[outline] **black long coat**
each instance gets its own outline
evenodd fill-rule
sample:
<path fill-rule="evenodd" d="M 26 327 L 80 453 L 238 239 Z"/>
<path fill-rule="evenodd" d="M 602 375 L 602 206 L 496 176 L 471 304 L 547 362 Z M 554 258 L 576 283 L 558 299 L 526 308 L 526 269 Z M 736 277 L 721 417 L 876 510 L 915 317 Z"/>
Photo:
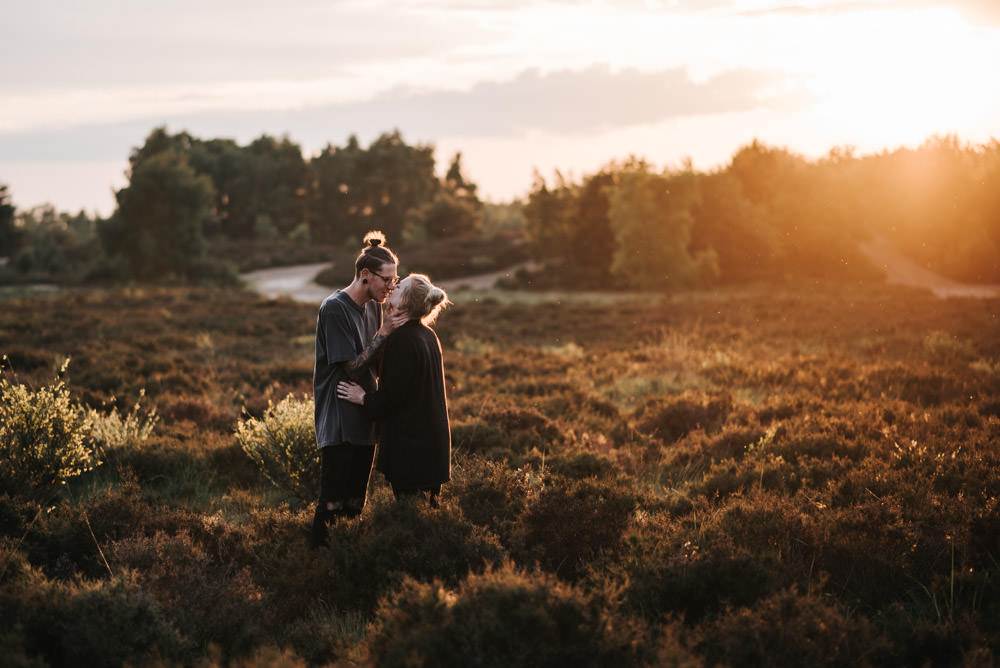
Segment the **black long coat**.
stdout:
<path fill-rule="evenodd" d="M 378 391 L 365 393 L 364 408 L 377 422 L 379 433 L 379 452 L 376 467 L 390 482 L 400 486 L 422 488 L 435 486 L 449 481 L 451 477 L 451 439 L 440 341 L 432 330 L 417 320 L 410 320 L 388 336 L 384 349 Z"/>

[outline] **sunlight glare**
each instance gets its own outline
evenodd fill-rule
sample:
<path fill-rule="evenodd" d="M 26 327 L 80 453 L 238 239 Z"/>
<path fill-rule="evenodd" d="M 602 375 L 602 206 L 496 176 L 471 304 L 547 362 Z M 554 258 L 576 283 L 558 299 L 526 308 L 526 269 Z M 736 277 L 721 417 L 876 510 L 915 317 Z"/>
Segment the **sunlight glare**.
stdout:
<path fill-rule="evenodd" d="M 861 142 L 867 139 L 881 143 L 918 142 L 930 135 L 964 131 L 990 104 L 996 92 L 990 87 L 996 55 L 979 41 L 969 38 L 968 29 L 953 11 L 894 11 L 859 17 L 853 43 L 831 53 L 826 61 L 817 63 L 815 92 L 823 101 L 818 104 L 818 114 Z"/>

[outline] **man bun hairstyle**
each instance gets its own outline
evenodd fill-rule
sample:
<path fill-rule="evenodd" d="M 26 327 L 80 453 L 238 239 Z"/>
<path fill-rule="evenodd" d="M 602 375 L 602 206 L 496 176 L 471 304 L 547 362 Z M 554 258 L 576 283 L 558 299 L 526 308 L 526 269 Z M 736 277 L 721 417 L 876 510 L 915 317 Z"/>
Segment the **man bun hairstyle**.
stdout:
<path fill-rule="evenodd" d="M 433 324 L 442 310 L 451 304 L 445 291 L 441 288 L 434 285 L 425 274 L 411 274 L 405 279 L 406 283 L 402 297 L 402 306 L 410 316 L 420 319 L 425 325 Z"/>
<path fill-rule="evenodd" d="M 398 257 L 386 245 L 386 237 L 380 230 L 368 231 L 363 240 L 364 246 L 355 263 L 355 278 L 359 277 L 362 270 L 367 269 L 371 272 L 379 272 L 382 266 L 386 264 L 398 264 Z"/>

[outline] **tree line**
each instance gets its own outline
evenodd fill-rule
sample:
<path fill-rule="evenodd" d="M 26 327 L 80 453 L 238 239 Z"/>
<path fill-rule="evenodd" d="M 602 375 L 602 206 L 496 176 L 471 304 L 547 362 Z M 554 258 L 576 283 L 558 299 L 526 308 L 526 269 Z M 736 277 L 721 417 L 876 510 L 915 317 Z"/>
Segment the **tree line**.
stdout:
<path fill-rule="evenodd" d="M 173 134 L 157 127 L 129 157 L 128 185 L 116 193 L 117 208 L 107 220 L 58 213 L 48 206 L 17 214 L 5 186 L 0 185 L 0 255 L 14 258 L 2 272 L 121 279 L 221 280 L 228 274 L 206 249 L 224 240 L 307 246 L 353 245 L 368 229 L 379 228 L 401 245 L 487 232 L 498 224 L 521 226 L 538 260 L 559 270 L 547 275 L 567 287 L 616 287 L 670 289 L 725 283 L 809 278 L 854 279 L 877 277 L 877 271 L 858 248 L 862 242 L 883 236 L 925 267 L 961 281 L 1000 284 L 1000 142 L 966 145 L 953 136 L 933 137 L 920 146 L 860 156 L 848 148 L 836 148 L 817 161 L 755 141 L 737 150 L 727 165 L 705 173 L 690 166 L 659 171 L 639 157 L 613 162 L 575 182 L 557 172 L 550 181 L 537 174 L 524 201 L 501 206 L 483 205 L 455 154 L 444 177 L 436 177 L 433 146 L 406 144 L 398 130 L 383 134 L 365 148 L 352 135 L 344 146 L 329 145 L 308 160 L 295 142 L 264 135 L 244 146 L 230 139 L 201 139 L 184 132 Z"/>
<path fill-rule="evenodd" d="M 813 162 L 786 149 L 767 146 L 757 141 L 740 148 L 726 166 L 710 172 L 696 172 L 690 165 L 658 172 L 641 158 L 612 163 L 574 182 L 557 173 L 550 181 L 537 174 L 524 207 L 525 222 L 537 259 L 562 266 L 557 274 L 566 284 L 591 286 L 616 285 L 638 288 L 676 288 L 710 284 L 807 278 L 857 279 L 875 276 L 875 269 L 859 250 L 859 243 L 882 236 L 927 268 L 962 281 L 1000 284 L 1000 141 L 978 146 L 963 143 L 953 136 L 937 136 L 914 149 L 902 148 L 862 157 L 842 147 Z"/>
<path fill-rule="evenodd" d="M 110 218 L 91 220 L 81 213 L 87 225 L 70 235 L 71 217 L 44 206 L 16 217 L 5 187 L 2 193 L 4 219 L 0 220 L 0 255 L 14 255 L 14 266 L 26 272 L 51 273 L 65 256 L 66 248 L 85 245 L 90 253 L 99 252 L 103 259 L 89 270 L 92 277 L 150 280 L 172 277 L 182 280 L 216 279 L 227 272 L 207 252 L 210 245 L 220 240 L 329 245 L 355 244 L 368 229 L 380 228 L 392 239 L 411 242 L 474 233 L 480 229 L 483 205 L 477 194 L 477 186 L 463 175 L 460 153 L 453 157 L 443 179 L 436 176 L 433 146 L 406 144 L 398 130 L 384 133 L 364 148 L 353 135 L 343 147 L 328 144 L 318 155 L 306 160 L 299 145 L 288 139 L 264 135 L 244 146 L 231 139 L 201 139 L 186 132 L 173 134 L 159 126 L 129 155 L 128 185 L 115 193 L 116 207 Z"/>

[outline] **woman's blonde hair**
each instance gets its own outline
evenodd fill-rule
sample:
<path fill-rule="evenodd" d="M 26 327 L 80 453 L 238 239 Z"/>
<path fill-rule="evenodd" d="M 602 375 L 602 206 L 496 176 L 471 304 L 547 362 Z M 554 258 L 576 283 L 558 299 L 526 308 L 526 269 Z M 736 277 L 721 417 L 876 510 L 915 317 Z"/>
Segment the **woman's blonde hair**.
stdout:
<path fill-rule="evenodd" d="M 403 309 L 412 317 L 418 318 L 425 325 L 434 324 L 441 310 L 451 304 L 445 291 L 439 287 L 435 286 L 426 275 L 415 273 L 407 276 L 401 284 L 400 288 L 403 292 L 401 299 Z"/>

